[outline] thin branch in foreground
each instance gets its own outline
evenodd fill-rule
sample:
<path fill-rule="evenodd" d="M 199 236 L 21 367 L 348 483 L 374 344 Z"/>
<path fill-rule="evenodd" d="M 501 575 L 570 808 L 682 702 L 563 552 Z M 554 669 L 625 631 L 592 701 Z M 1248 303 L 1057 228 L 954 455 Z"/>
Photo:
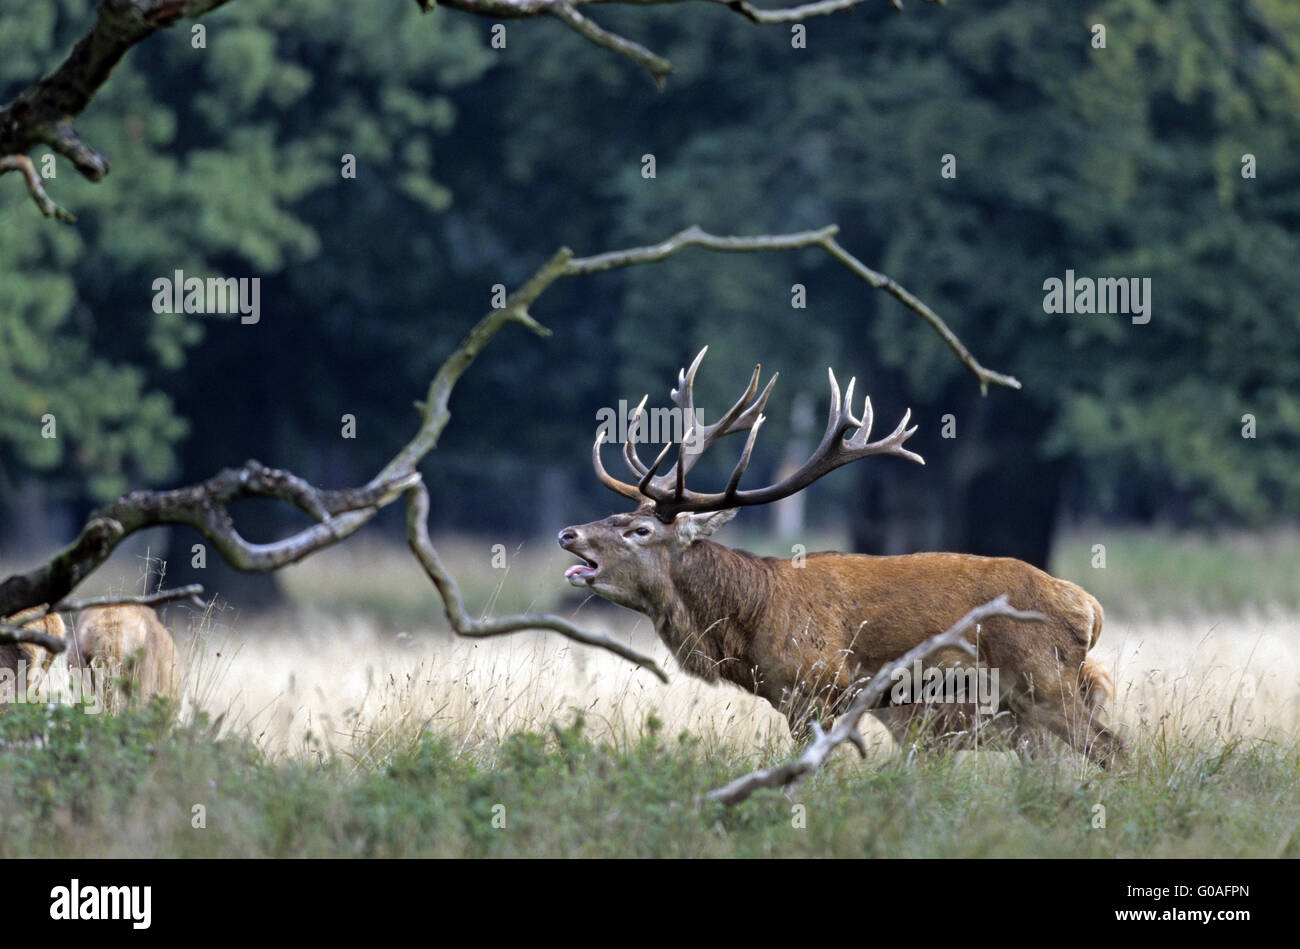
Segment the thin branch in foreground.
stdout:
<path fill-rule="evenodd" d="M 25 628 L 25 624 L 37 622 L 52 614 L 64 612 L 71 613 L 93 607 L 123 605 L 127 604 L 150 605 L 181 600 L 191 600 L 199 608 L 205 605 L 200 598 L 204 588 L 199 584 L 191 584 L 186 586 L 142 595 L 108 595 L 80 600 L 65 600 L 52 606 L 21 617 L 22 626 L 11 622 L 0 623 L 0 645 L 26 642 L 39 645 L 53 653 L 60 653 L 68 647 L 66 641 L 39 631 Z"/>
<path fill-rule="evenodd" d="M 1003 594 L 991 601 L 971 610 L 948 630 L 928 638 L 891 663 L 886 663 L 864 688 L 856 694 L 850 706 L 828 733 L 815 720 L 811 725 L 814 738 L 797 758 L 778 767 L 757 770 L 708 793 L 707 798 L 730 806 L 745 800 L 758 790 L 766 788 L 777 789 L 791 786 L 821 767 L 835 748 L 847 742 L 853 744 L 863 758 L 868 752 L 866 742 L 858 729 L 860 718 L 872 708 L 901 671 L 911 668 L 914 662 L 921 660 L 942 649 L 958 649 L 973 657 L 976 650 L 964 636 L 970 628 L 992 616 L 1004 616 L 1023 621 L 1042 622 L 1045 618 L 1041 613 L 1017 610 L 1009 605 L 1007 595 Z"/>

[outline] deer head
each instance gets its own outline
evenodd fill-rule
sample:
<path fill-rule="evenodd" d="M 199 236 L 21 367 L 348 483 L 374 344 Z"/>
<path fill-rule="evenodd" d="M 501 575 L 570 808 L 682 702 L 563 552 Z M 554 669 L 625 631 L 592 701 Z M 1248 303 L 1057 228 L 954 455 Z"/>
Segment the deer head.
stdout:
<path fill-rule="evenodd" d="M 568 569 L 564 576 L 572 586 L 585 586 L 610 601 L 652 616 L 660 615 L 674 595 L 674 577 L 689 565 L 688 551 L 733 518 L 741 506 L 766 504 L 794 494 L 836 468 L 868 456 L 890 454 L 924 464 L 923 458 L 902 446 L 917 428 L 908 428 L 910 408 L 892 434 L 878 441 L 868 442 L 874 413 L 868 396 L 860 419 L 851 410 L 855 380 L 851 380 L 843 397 L 833 371 L 828 370 L 831 392 L 829 416 L 824 435 L 812 456 L 786 479 L 764 487 L 743 490 L 740 485 L 765 417 L 762 413 L 776 380 L 775 374 L 759 393 L 761 366 L 756 366 L 746 391 L 716 423 L 703 426 L 696 411 L 692 386 L 707 347 L 703 348 L 687 370 L 681 370 L 671 396 L 690 426 L 679 441 L 666 444 L 652 464 L 644 465 L 631 438 L 623 443 L 623 457 L 637 483 L 622 482 L 607 472 L 600 457 L 607 430 L 600 428 L 591 452 L 596 475 L 605 486 L 639 505 L 633 513 L 617 514 L 589 524 L 566 527 L 558 535 L 558 544 L 582 560 Z M 684 479 L 704 452 L 718 439 L 745 430 L 748 434 L 745 446 L 722 492 L 702 493 L 686 488 Z M 644 397 L 632 416 L 629 432 L 635 430 L 647 403 Z M 667 472 L 658 473 L 674 447 L 677 455 Z"/>

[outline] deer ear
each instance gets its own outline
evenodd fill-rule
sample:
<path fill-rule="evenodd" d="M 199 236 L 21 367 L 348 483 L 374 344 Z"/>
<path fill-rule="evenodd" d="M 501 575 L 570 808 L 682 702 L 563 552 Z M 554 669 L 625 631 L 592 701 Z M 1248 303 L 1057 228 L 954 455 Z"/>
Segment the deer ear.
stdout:
<path fill-rule="evenodd" d="M 684 512 L 677 515 L 675 522 L 678 539 L 685 544 L 689 544 L 701 538 L 709 536 L 733 519 L 739 511 L 738 507 L 719 511 L 696 513 Z"/>

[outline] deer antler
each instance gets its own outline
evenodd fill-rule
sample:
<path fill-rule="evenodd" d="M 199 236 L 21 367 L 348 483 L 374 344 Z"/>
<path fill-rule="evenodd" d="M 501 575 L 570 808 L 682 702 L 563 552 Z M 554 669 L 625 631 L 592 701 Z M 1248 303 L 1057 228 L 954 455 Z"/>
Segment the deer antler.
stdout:
<path fill-rule="evenodd" d="M 635 485 L 619 481 L 606 471 L 599 455 L 605 436 L 602 427 L 593 446 L 593 463 L 600 482 L 619 494 L 653 508 L 657 517 L 667 523 L 682 511 L 708 511 L 769 503 L 795 494 L 837 467 L 869 456 L 891 454 L 924 464 L 924 458 L 902 446 L 918 429 L 909 426 L 910 408 L 892 434 L 875 442 L 868 442 L 873 422 L 871 399 L 866 397 L 861 419 L 851 409 L 856 378 L 851 379 L 843 398 L 833 370 L 828 370 L 831 393 L 828 423 L 820 444 L 809 459 L 786 479 L 762 488 L 741 491 L 738 485 L 749 464 L 758 432 L 766 418 L 762 413 L 777 378 L 775 374 L 757 397 L 761 366 L 756 366 L 746 391 L 718 422 L 705 426 L 697 418 L 693 390 L 696 374 L 708 347 L 703 348 L 687 370 L 679 370 L 677 386 L 670 392 L 672 400 L 683 410 L 686 426 L 673 466 L 661 476 L 658 472 L 674 444 L 667 444 L 648 468 L 640 459 L 630 437 L 623 445 L 624 460 L 638 481 Z M 718 439 L 741 430 L 750 432 L 743 451 L 722 492 L 700 493 L 685 488 L 685 476 L 704 452 Z M 644 397 L 630 419 L 629 431 L 634 430 L 645 408 Z"/>

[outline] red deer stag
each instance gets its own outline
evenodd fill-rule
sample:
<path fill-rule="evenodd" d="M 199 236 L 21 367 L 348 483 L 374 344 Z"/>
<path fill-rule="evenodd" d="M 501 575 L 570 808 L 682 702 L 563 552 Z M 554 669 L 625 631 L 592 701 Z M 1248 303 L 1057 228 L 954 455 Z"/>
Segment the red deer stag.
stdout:
<path fill-rule="evenodd" d="M 674 442 L 670 442 L 647 468 L 629 437 L 622 450 L 636 483 L 619 481 L 607 472 L 600 457 L 607 430 L 599 430 L 593 449 L 593 467 L 602 484 L 638 504 L 637 510 L 559 531 L 558 544 L 581 559 L 564 573 L 568 582 L 649 617 L 686 672 L 708 681 L 727 680 L 764 698 L 786 714 L 796 740 L 805 736 L 812 720 L 825 724 L 850 701 L 855 684 L 926 638 L 951 626 L 973 607 L 1007 593 L 1013 606 L 1045 615 L 1041 624 L 994 617 L 972 634 L 981 667 L 998 670 L 1000 729 L 1022 747 L 1036 745 L 1047 729 L 1103 766 L 1122 748 L 1119 738 L 1098 719 L 1110 685 L 1106 673 L 1086 654 L 1098 639 L 1104 617 L 1100 604 L 1084 590 L 1019 560 L 947 553 L 882 556 L 812 553 L 798 561 L 754 555 L 706 540 L 744 506 L 765 504 L 795 494 L 837 467 L 873 455 L 892 455 L 924 464 L 923 458 L 902 446 L 916 430 L 908 427 L 910 409 L 890 436 L 869 443 L 873 417 L 869 397 L 860 420 L 852 413 L 853 380 L 843 400 L 832 371 L 829 422 L 813 456 L 783 481 L 761 488 L 740 489 L 776 375 L 759 394 L 760 367 L 756 367 L 746 392 L 717 423 L 705 426 L 695 412 L 693 384 L 706 347 L 680 376 L 670 396 L 683 413 L 683 432 L 672 468 L 658 474 Z M 685 478 L 701 455 L 719 438 L 746 430 L 749 437 L 723 491 L 702 494 L 686 488 Z M 901 703 L 874 712 L 898 737 L 917 717 L 919 705 Z M 929 660 L 936 668 L 970 663 L 956 651 Z M 938 716 L 950 722 L 959 709 L 949 706 Z M 633 417 L 634 427 L 645 406 L 644 398 Z"/>

